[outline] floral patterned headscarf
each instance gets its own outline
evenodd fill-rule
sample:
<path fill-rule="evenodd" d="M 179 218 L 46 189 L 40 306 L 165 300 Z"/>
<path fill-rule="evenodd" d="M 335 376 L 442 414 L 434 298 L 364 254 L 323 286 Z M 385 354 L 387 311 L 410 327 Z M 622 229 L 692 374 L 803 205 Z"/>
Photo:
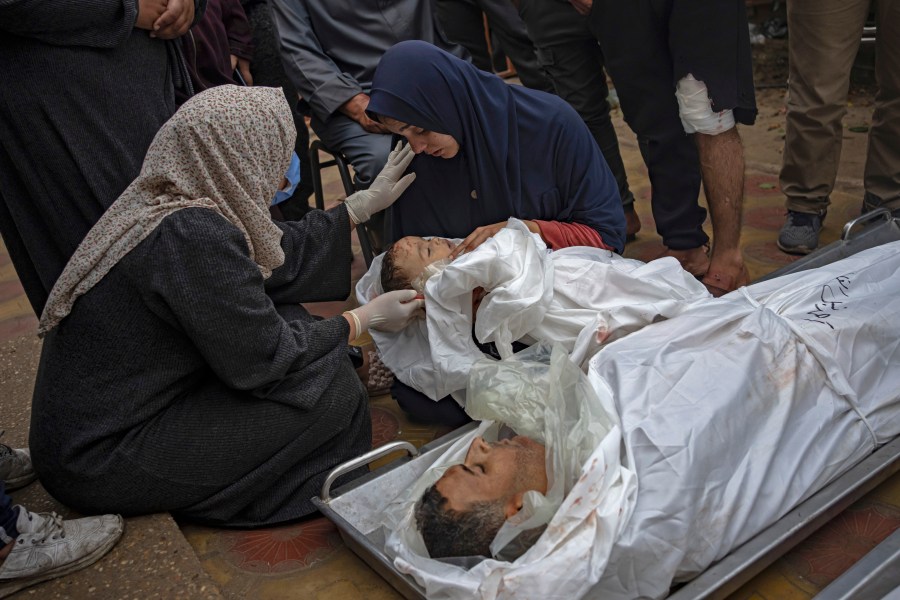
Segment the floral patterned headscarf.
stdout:
<path fill-rule="evenodd" d="M 282 232 L 271 220 L 268 208 L 290 162 L 296 134 L 290 109 L 281 89 L 227 85 L 212 88 L 190 99 L 163 125 L 148 149 L 140 174 L 110 207 L 88 233 L 71 258 L 51 291 L 40 321 L 38 335 L 43 336 L 69 314 L 76 299 L 92 288 L 127 254 L 152 232 L 165 217 L 183 208 L 198 207 L 214 210 L 242 231 L 251 255 L 265 278 L 285 261 L 281 243 Z"/>

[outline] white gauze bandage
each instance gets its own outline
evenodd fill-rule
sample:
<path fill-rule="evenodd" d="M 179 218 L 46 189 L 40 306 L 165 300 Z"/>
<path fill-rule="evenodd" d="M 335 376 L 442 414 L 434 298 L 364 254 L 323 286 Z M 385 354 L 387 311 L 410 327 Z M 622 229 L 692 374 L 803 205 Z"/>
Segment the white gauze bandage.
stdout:
<path fill-rule="evenodd" d="M 733 113 L 730 109 L 719 112 L 712 111 L 711 103 L 706 85 L 701 81 L 697 80 L 690 73 L 677 82 L 676 95 L 679 106 L 680 119 L 687 134 L 700 133 L 710 135 L 717 135 L 732 129 L 735 125 Z"/>

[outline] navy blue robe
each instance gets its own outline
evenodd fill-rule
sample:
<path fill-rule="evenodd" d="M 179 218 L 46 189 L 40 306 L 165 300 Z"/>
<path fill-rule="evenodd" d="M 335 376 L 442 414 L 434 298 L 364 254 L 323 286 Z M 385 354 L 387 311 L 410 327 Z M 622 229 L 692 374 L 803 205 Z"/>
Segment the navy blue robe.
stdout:
<path fill-rule="evenodd" d="M 596 230 L 606 245 L 622 252 L 625 235 L 625 221 L 616 181 L 584 122 L 572 108 L 557 96 L 507 83 L 423 41 L 406 41 L 395 45 L 382 57 L 374 77 L 368 111 L 425 129 L 450 135 L 460 144 L 460 152 L 451 160 L 419 154 L 409 169 L 417 174 L 417 180 L 392 207 L 390 238 L 397 239 L 406 235 L 438 235 L 463 238 L 477 227 L 503 221 L 511 217 L 582 224 Z"/>

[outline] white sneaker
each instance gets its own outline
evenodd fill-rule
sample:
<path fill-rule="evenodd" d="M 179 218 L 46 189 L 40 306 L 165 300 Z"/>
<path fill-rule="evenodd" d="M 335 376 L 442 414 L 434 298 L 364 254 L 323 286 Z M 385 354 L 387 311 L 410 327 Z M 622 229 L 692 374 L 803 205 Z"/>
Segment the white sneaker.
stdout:
<path fill-rule="evenodd" d="M 0 566 L 0 598 L 40 582 L 74 572 L 97 561 L 113 547 L 123 533 L 124 523 L 120 515 L 104 515 L 64 521 L 57 513 L 41 514 L 30 512 L 18 505 L 19 513 L 16 526 L 19 532 L 12 550 Z"/>
<path fill-rule="evenodd" d="M 14 449 L 4 444 L 0 444 L 0 480 L 4 481 L 7 491 L 9 491 L 23 487 L 35 479 L 36 475 L 33 468 L 29 449 Z"/>

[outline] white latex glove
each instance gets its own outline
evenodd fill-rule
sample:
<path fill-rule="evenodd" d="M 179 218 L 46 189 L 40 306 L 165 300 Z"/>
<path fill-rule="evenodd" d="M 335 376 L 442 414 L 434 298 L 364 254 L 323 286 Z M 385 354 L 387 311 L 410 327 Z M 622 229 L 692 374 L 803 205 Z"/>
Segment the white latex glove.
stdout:
<path fill-rule="evenodd" d="M 365 305 L 350 311 L 356 315 L 360 322 L 360 329 L 364 331 L 370 329 L 393 332 L 400 331 L 413 321 L 424 316 L 424 299 L 416 298 L 417 294 L 416 290 L 398 290 L 385 293 L 378 296 Z"/>
<path fill-rule="evenodd" d="M 398 142 L 396 147 L 390 154 L 384 167 L 368 189 L 357 192 L 347 197 L 344 201 L 351 219 L 355 225 L 367 222 L 373 214 L 389 207 L 402 194 L 415 178 L 415 172 L 400 178 L 409 165 L 415 155 L 410 145 L 403 146 L 402 142 Z"/>

